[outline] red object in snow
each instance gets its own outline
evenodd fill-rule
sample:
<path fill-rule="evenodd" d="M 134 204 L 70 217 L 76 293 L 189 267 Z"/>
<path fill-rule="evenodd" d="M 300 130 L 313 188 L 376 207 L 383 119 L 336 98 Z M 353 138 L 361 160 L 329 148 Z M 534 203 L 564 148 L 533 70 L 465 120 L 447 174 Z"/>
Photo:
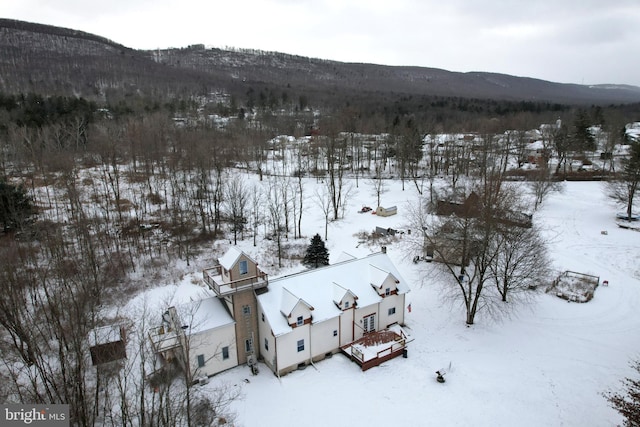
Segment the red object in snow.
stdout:
<path fill-rule="evenodd" d="M 412 308 L 411 307 L 411 302 L 407 307 L 408 312 L 411 313 Z"/>
<path fill-rule="evenodd" d="M 609 283 L 608 280 L 604 280 L 602 284 L 604 285 L 602 286 L 608 286 Z"/>

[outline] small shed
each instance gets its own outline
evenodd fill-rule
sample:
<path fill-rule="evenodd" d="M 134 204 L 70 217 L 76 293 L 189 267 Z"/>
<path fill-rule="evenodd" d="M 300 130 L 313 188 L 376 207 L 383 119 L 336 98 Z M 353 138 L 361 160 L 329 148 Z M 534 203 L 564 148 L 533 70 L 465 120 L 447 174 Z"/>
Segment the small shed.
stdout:
<path fill-rule="evenodd" d="M 124 327 L 120 325 L 111 325 L 93 329 L 89 335 L 89 339 L 91 359 L 93 366 L 110 362 L 121 359 L 126 358 L 126 340 Z"/>
<path fill-rule="evenodd" d="M 385 217 L 397 214 L 397 206 L 393 206 L 388 208 L 385 208 L 381 206 L 378 206 L 376 210 L 376 215 L 380 216 Z"/>

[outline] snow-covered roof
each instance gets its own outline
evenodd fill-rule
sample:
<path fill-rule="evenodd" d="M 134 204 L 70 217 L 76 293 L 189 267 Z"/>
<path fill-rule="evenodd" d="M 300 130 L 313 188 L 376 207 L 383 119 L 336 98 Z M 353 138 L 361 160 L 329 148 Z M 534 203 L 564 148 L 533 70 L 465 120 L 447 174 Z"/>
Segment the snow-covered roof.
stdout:
<path fill-rule="evenodd" d="M 227 270 L 231 269 L 242 254 L 242 252 L 237 247 L 231 246 L 227 251 L 219 260 L 220 265 Z"/>
<path fill-rule="evenodd" d="M 209 297 L 203 299 L 194 301 L 177 306 L 176 310 L 182 324 L 189 326 L 189 332 L 193 334 L 236 323 L 223 304 L 217 297 Z"/>
<path fill-rule="evenodd" d="M 358 258 L 354 256 L 345 252 L 342 252 L 338 257 L 336 261 L 334 262 L 338 263 L 350 260 L 352 260 Z"/>
<path fill-rule="evenodd" d="M 285 288 L 282 288 L 282 300 L 280 311 L 283 315 L 289 317 L 299 303 L 306 305 L 310 310 L 314 309 L 312 305 L 308 303 Z"/>
<path fill-rule="evenodd" d="M 312 323 L 318 323 L 341 315 L 342 311 L 335 305 L 336 292 L 340 287 L 350 292 L 358 298 L 358 307 L 365 307 L 379 302 L 382 298 L 371 285 L 372 278 L 370 272 L 371 266 L 375 266 L 385 278 L 390 274 L 398 281 L 397 288 L 399 295 L 409 292 L 409 285 L 402 277 L 386 253 L 376 253 L 360 259 L 353 259 L 321 268 L 270 280 L 269 285 L 269 291 L 257 297 L 260 304 L 276 336 L 286 334 L 292 330 L 287 320 L 283 315 L 285 306 L 284 298 L 287 298 L 286 309 L 291 311 L 300 300 L 313 307 Z"/>
<path fill-rule="evenodd" d="M 370 264 L 369 269 L 370 281 L 371 285 L 372 285 L 378 289 L 381 289 L 386 280 L 391 277 L 394 282 L 397 282 L 397 279 L 388 271 L 383 270 L 377 266 Z"/>
<path fill-rule="evenodd" d="M 527 149 L 532 150 L 544 149 L 544 142 L 541 140 L 536 140 L 526 145 Z"/>
<path fill-rule="evenodd" d="M 89 344 L 91 347 L 104 344 L 115 342 L 122 340 L 120 325 L 109 325 L 92 329 L 89 334 Z"/>
<path fill-rule="evenodd" d="M 342 286 L 337 283 L 333 282 L 333 302 L 336 304 L 340 304 L 340 303 L 347 294 L 349 294 L 355 299 L 357 299 L 357 295 L 356 295 L 348 289 Z"/>

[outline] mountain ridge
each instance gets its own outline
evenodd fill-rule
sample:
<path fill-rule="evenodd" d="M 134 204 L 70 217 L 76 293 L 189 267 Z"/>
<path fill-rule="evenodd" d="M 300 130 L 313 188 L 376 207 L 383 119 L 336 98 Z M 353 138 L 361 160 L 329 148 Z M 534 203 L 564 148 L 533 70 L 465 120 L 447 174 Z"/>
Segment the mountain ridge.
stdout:
<path fill-rule="evenodd" d="M 551 82 L 539 79 L 487 72 L 455 72 L 437 68 L 410 66 L 396 66 L 327 60 L 283 53 L 244 49 L 207 48 L 202 43 L 187 47 L 149 50 L 136 50 L 97 35 L 71 29 L 8 19 L 0 19 L 0 76 L 0 90 L 9 93 L 37 92 L 47 94 L 73 94 L 95 99 L 128 96 L 132 94 L 154 97 L 164 97 L 182 93 L 191 95 L 220 91 L 243 95 L 251 88 L 269 87 L 278 90 L 289 90 L 294 94 L 309 94 L 339 103 L 354 97 L 388 97 L 397 95 L 470 98 L 574 104 L 607 104 L 640 102 L 640 88 L 635 86 L 603 84 L 590 86 Z"/>

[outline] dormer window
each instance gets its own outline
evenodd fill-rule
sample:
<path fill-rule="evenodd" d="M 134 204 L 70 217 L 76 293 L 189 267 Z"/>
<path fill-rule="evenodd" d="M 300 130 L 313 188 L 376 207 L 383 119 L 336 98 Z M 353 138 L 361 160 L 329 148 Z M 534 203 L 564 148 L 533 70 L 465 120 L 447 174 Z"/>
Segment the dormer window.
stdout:
<path fill-rule="evenodd" d="M 298 316 L 297 319 L 296 325 L 298 326 L 302 326 L 304 322 L 303 317 L 304 316 Z"/>
<path fill-rule="evenodd" d="M 389 296 L 391 294 L 391 290 L 390 288 L 386 288 L 385 291 L 385 296 Z"/>
<path fill-rule="evenodd" d="M 344 304 L 344 308 L 347 309 L 348 309 L 350 304 L 349 301 L 345 301 Z"/>
<path fill-rule="evenodd" d="M 240 275 L 244 275 L 248 273 L 248 261 L 244 260 L 243 260 L 239 262 L 239 271 Z"/>

